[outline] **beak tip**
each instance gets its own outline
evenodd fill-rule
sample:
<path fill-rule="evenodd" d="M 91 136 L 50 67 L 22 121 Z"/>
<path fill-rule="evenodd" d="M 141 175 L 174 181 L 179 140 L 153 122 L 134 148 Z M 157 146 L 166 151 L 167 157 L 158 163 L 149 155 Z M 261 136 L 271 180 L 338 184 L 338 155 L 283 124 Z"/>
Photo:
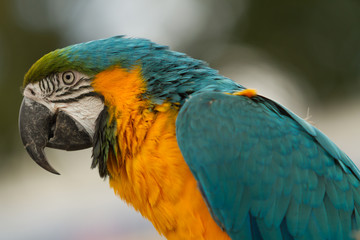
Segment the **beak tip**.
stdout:
<path fill-rule="evenodd" d="M 25 148 L 32 159 L 41 167 L 47 171 L 54 174 L 59 175 L 61 174 L 55 170 L 49 163 L 44 152 L 44 149 L 40 147 L 40 148 L 38 147 L 34 144 L 30 144 L 25 147 Z"/>
<path fill-rule="evenodd" d="M 56 175 L 60 175 L 60 173 L 54 169 L 51 165 L 46 162 L 47 163 L 43 162 L 40 164 L 38 163 L 41 167 L 47 171 Z"/>
<path fill-rule="evenodd" d="M 55 170 L 50 173 L 52 173 L 56 175 L 62 175 L 60 173 Z"/>
<path fill-rule="evenodd" d="M 37 164 L 39 165 L 44 169 L 47 171 L 56 175 L 60 175 L 60 173 L 53 168 L 50 164 L 45 164 L 43 161 L 40 165 L 40 163 Z"/>

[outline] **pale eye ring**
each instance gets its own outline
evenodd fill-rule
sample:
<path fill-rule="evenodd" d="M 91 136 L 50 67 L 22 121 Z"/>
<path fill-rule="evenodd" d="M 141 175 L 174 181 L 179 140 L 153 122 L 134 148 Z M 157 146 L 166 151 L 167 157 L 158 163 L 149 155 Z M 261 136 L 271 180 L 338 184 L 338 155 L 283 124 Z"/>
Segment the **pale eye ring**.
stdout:
<path fill-rule="evenodd" d="M 64 72 L 62 76 L 62 79 L 65 84 L 69 85 L 73 83 L 75 79 L 75 74 L 71 71 L 66 71 L 68 72 Z"/>

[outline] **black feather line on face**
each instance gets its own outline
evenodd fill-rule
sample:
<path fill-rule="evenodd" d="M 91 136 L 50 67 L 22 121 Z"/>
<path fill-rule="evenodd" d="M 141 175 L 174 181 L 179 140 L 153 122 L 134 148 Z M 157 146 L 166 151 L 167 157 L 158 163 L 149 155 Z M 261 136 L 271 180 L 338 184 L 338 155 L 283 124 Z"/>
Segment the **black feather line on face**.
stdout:
<path fill-rule="evenodd" d="M 55 87 L 56 87 L 54 82 L 53 77 L 51 80 L 50 78 L 48 82 L 49 90 L 48 96 L 51 97 L 55 91 Z"/>
<path fill-rule="evenodd" d="M 39 83 L 39 85 L 41 92 L 45 92 L 44 85 L 42 84 L 44 84 L 42 79 Z"/>
<path fill-rule="evenodd" d="M 116 121 L 113 119 L 110 123 L 110 117 L 108 112 L 108 108 L 105 106 L 101 113 L 99 115 L 96 121 L 96 125 L 94 137 L 93 142 L 93 151 L 92 156 L 93 160 L 92 163 L 91 168 L 95 168 L 98 167 L 100 177 L 105 178 L 109 175 L 107 167 L 107 163 L 109 155 L 112 154 L 117 157 L 117 154 L 121 154 L 117 144 L 117 140 Z"/>
<path fill-rule="evenodd" d="M 78 96 L 74 98 L 62 99 L 56 100 L 52 100 L 53 103 L 68 103 L 75 102 L 83 98 L 88 97 L 92 97 L 90 96 L 96 97 L 100 97 L 100 95 L 98 93 L 94 92 L 87 92 L 89 93 L 85 93 Z"/>
<path fill-rule="evenodd" d="M 58 95 L 55 97 L 61 97 L 71 95 L 74 93 L 75 93 L 84 89 L 89 89 L 93 88 L 89 85 L 85 86 L 80 86 L 79 88 L 75 89 L 69 89 L 68 91 Z"/>

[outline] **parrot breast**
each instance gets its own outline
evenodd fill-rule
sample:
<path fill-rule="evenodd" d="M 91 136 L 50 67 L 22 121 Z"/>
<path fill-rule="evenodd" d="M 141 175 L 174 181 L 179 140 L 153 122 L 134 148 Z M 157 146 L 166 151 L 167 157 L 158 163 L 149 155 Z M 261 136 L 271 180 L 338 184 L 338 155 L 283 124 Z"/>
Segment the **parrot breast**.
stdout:
<path fill-rule="evenodd" d="M 175 129 L 175 122 L 178 111 L 178 105 L 167 102 L 160 105 L 155 105 L 149 100 L 138 97 L 146 94 L 146 85 L 141 76 L 141 68 L 135 68 L 131 71 L 118 68 L 114 68 L 98 74 L 93 81 L 93 86 L 96 91 L 103 95 L 105 103 L 108 107 L 111 117 L 117 124 L 116 133 L 119 150 L 116 157 L 114 153 L 108 155 L 107 164 L 110 185 L 118 196 L 130 204 L 145 217 L 150 220 L 158 231 L 169 239 L 230 239 L 226 233 L 222 231 L 213 219 L 199 190 L 196 181 L 184 160 L 177 143 Z"/>

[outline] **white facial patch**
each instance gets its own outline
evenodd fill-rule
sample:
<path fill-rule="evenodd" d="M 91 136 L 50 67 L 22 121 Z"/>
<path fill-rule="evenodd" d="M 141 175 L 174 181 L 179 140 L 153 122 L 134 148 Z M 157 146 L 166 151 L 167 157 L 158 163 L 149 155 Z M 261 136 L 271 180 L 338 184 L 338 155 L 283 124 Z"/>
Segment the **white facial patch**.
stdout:
<path fill-rule="evenodd" d="M 99 97 L 89 96 L 90 97 L 85 97 L 75 102 L 67 103 L 58 103 L 54 105 L 59 111 L 63 111 L 73 118 L 84 127 L 91 137 L 93 138 L 95 131 L 96 120 L 100 113 L 104 107 L 103 101 Z"/>
<path fill-rule="evenodd" d="M 68 71 L 60 73 L 54 74 L 45 78 L 39 82 L 28 84 L 24 90 L 23 95 L 26 97 L 46 106 L 51 112 L 56 113 L 62 111 L 66 113 L 84 127 L 91 137 L 93 137 L 95 132 L 96 119 L 104 108 L 104 104 L 101 98 L 95 93 L 93 88 L 90 84 L 91 82 L 91 78 L 83 74 L 76 71 Z"/>

